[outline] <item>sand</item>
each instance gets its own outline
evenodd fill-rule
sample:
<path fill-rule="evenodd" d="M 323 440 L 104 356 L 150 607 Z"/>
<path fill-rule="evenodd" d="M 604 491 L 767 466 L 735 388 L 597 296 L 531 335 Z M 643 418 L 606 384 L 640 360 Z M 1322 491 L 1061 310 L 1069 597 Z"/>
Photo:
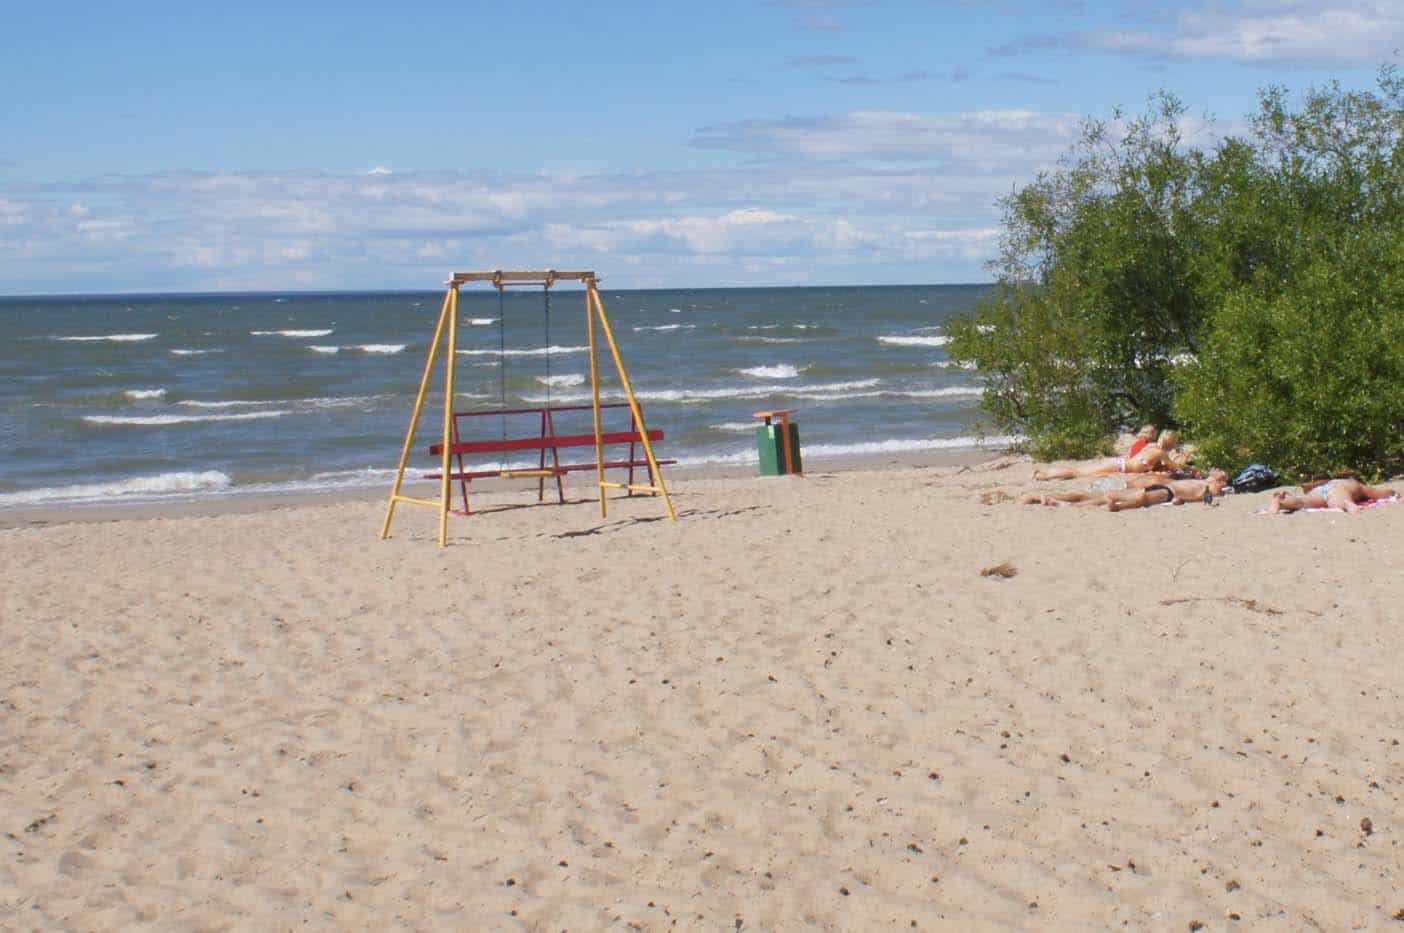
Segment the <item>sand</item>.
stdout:
<path fill-rule="evenodd" d="M 650 498 L 616 502 L 603 522 L 593 502 L 531 508 L 522 494 L 490 496 L 496 511 L 452 522 L 452 547 L 437 549 L 433 511 L 403 506 L 391 541 L 377 541 L 383 503 L 353 499 L 239 512 L 10 527 L 0 531 L 0 927 L 7 929 L 226 928 L 726 929 L 1015 928 L 1384 928 L 1404 906 L 1404 675 L 1397 659 L 1404 590 L 1404 505 L 1340 514 L 1257 515 L 1266 495 L 1124 513 L 979 503 L 979 492 L 1079 488 L 1077 483 L 1033 484 L 1027 462 L 996 468 L 912 467 L 813 473 L 807 478 L 677 478 L 675 525 Z M 1009 579 L 979 573 L 1004 561 L 1017 570 Z"/>

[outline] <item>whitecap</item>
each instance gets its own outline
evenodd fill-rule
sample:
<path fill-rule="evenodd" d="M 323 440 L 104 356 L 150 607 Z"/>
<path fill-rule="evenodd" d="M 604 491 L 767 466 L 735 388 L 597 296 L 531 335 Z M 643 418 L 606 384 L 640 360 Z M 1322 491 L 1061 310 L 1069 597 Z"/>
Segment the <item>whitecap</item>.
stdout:
<path fill-rule="evenodd" d="M 88 336 L 60 336 L 52 339 L 69 342 L 97 342 L 101 341 L 120 342 L 136 342 L 150 340 L 160 336 L 155 333 L 133 333 L 131 334 L 119 334 Z"/>
<path fill-rule="evenodd" d="M 146 400 L 163 398 L 166 394 L 167 390 L 163 388 L 155 389 L 136 389 L 126 390 L 123 394 L 127 397 L 134 400 Z"/>
<path fill-rule="evenodd" d="M 759 366 L 734 370 L 737 374 L 760 378 L 797 378 L 800 374 L 800 370 L 789 364 L 778 364 L 771 366 Z"/>
<path fill-rule="evenodd" d="M 668 325 L 645 326 L 635 326 L 631 329 L 636 332 L 651 331 L 655 331 L 664 332 L 682 330 L 692 330 L 696 328 L 696 324 L 666 324 Z"/>
<path fill-rule="evenodd" d="M 958 436 L 944 438 L 896 439 L 848 444 L 806 444 L 804 450 L 805 460 L 815 460 L 943 450 L 1003 450 L 1025 439 L 1019 436 Z M 755 463 L 759 458 L 753 448 L 733 451 L 678 457 L 680 466 L 696 466 Z"/>
<path fill-rule="evenodd" d="M 966 386 L 956 386 L 936 389 L 925 389 L 898 391 L 893 391 L 885 394 L 917 399 L 928 398 L 980 397 L 984 392 L 980 387 Z"/>
<path fill-rule="evenodd" d="M 847 382 L 820 384 L 808 386 L 789 384 L 771 384 L 756 386 L 739 386 L 714 389 L 692 389 L 636 390 L 637 398 L 644 401 L 662 401 L 689 404 L 730 399 L 741 400 L 765 398 L 775 396 L 804 397 L 804 393 L 842 393 L 871 389 L 879 384 L 878 378 Z M 553 397 L 553 403 L 563 404 L 589 401 L 592 396 L 584 393 Z M 544 398 L 524 397 L 525 402 L 545 402 Z M 608 397 L 613 401 L 622 397 L 616 392 Z"/>
<path fill-rule="evenodd" d="M 471 318 L 467 323 L 472 326 L 488 326 L 497 323 L 498 318 Z"/>
<path fill-rule="evenodd" d="M 354 348 L 366 353 L 389 354 L 393 354 L 401 352 L 406 348 L 407 344 L 368 344 L 366 345 L 360 345 Z"/>
<path fill-rule="evenodd" d="M 522 349 L 508 349 L 504 351 L 497 349 L 457 350 L 458 355 L 473 356 L 485 356 L 503 354 L 510 356 L 537 356 L 589 352 L 589 346 L 553 346 L 544 348 Z"/>
<path fill-rule="evenodd" d="M 171 349 L 170 353 L 178 356 L 201 355 L 212 353 L 223 353 L 224 349 Z"/>
<path fill-rule="evenodd" d="M 728 433 L 753 433 L 760 422 L 729 422 L 709 425 L 710 429 Z"/>
<path fill-rule="evenodd" d="M 211 492 L 226 489 L 231 485 L 230 476 L 214 470 L 201 472 L 177 472 L 129 478 L 110 482 L 39 488 L 0 495 L 0 507 L 32 506 L 50 503 L 70 503 L 98 501 L 124 497 L 136 498 L 143 496 L 179 493 Z"/>
<path fill-rule="evenodd" d="M 301 338 L 323 337 L 333 334 L 333 329 L 308 329 L 306 330 L 260 330 L 248 332 L 253 336 L 279 336 Z"/>
<path fill-rule="evenodd" d="M 307 349 L 314 352 L 325 354 L 336 354 L 340 352 L 341 347 L 337 345 L 308 345 Z"/>
<path fill-rule="evenodd" d="M 284 410 L 231 414 L 192 415 L 170 414 L 143 416 L 84 415 L 82 420 L 96 424 L 152 426 L 159 426 L 185 423 L 250 420 L 282 417 L 291 413 Z"/>
<path fill-rule="evenodd" d="M 881 343 L 902 346 L 921 346 L 940 347 L 944 346 L 949 342 L 949 338 L 945 336 L 880 336 L 876 339 Z"/>
<path fill-rule="evenodd" d="M 582 374 L 564 374 L 560 375 L 554 375 L 547 377 L 541 376 L 536 378 L 538 383 L 551 386 L 571 387 L 580 385 L 584 383 L 586 377 Z"/>
<path fill-rule="evenodd" d="M 1024 439 L 1018 436 L 958 436 L 956 437 L 913 439 L 896 439 L 848 444 L 819 444 L 805 445 L 804 453 L 807 458 L 815 458 L 942 450 L 1004 449 Z"/>
<path fill-rule="evenodd" d="M 181 406 L 195 408 L 219 408 L 242 407 L 252 407 L 287 404 L 286 400 L 226 400 L 214 401 L 192 400 L 182 400 L 175 404 Z"/>

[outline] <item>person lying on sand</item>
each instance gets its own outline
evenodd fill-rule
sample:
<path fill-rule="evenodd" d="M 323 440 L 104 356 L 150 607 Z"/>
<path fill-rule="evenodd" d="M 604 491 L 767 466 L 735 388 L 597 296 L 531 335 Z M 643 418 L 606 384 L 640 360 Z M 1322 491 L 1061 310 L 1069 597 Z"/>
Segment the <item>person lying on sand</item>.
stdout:
<path fill-rule="evenodd" d="M 1112 511 L 1140 508 L 1168 501 L 1176 505 L 1188 502 L 1212 502 L 1213 498 L 1221 495 L 1228 484 L 1228 475 L 1222 468 L 1211 469 L 1207 479 L 1168 479 L 1161 483 L 1150 485 L 1142 489 L 1129 489 L 1108 493 L 1107 508 Z"/>
<path fill-rule="evenodd" d="M 1178 432 L 1168 429 L 1161 432 L 1156 442 L 1145 446 L 1133 456 L 1104 458 L 1087 462 L 1077 466 L 1048 471 L 1036 470 L 1032 475 L 1034 480 L 1054 480 L 1119 474 L 1140 474 L 1171 471 L 1182 466 L 1190 453 L 1180 447 L 1180 438 Z"/>
<path fill-rule="evenodd" d="M 1330 508 L 1339 509 L 1351 514 L 1360 513 L 1360 503 L 1395 496 L 1395 490 L 1387 487 L 1378 487 L 1367 485 L 1356 479 L 1345 477 L 1328 480 L 1317 485 L 1308 484 L 1303 486 L 1304 494 L 1300 496 L 1290 494 L 1285 489 L 1273 493 L 1272 501 L 1267 510 L 1269 514 L 1285 513 L 1307 508 Z"/>
<path fill-rule="evenodd" d="M 1165 503 L 1200 502 L 1221 495 L 1228 484 L 1228 476 L 1225 470 L 1215 468 L 1210 471 L 1208 479 L 1177 479 L 1167 474 L 1146 474 L 1128 478 L 1126 489 L 1103 492 L 1074 492 L 1037 496 L 1026 496 L 1020 501 L 1024 504 L 1038 504 L 1050 506 L 1084 506 L 1105 507 L 1112 511 L 1118 511 Z"/>

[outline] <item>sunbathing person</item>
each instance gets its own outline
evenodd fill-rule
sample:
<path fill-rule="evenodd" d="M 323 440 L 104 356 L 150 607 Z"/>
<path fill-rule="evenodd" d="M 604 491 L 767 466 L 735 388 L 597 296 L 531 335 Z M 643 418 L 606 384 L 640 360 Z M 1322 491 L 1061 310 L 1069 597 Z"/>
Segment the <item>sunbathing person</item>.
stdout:
<path fill-rule="evenodd" d="M 1211 469 L 1208 479 L 1177 479 L 1167 474 L 1145 474 L 1127 478 L 1127 489 L 1099 492 L 1071 492 L 1040 496 L 1030 495 L 1021 500 L 1022 504 L 1038 504 L 1050 506 L 1062 505 L 1107 507 L 1111 512 L 1170 502 L 1177 504 L 1202 501 L 1221 495 L 1228 484 L 1228 475 L 1223 469 Z"/>
<path fill-rule="evenodd" d="M 1168 501 L 1177 505 L 1189 502 L 1212 502 L 1213 498 L 1222 495 L 1229 482 L 1228 474 L 1222 468 L 1211 469 L 1207 479 L 1167 479 L 1140 489 L 1132 488 L 1108 493 L 1107 508 L 1112 511 L 1140 508 Z"/>
<path fill-rule="evenodd" d="M 1161 432 L 1156 442 L 1141 449 L 1134 456 L 1102 458 L 1077 466 L 1048 471 L 1036 470 L 1032 475 L 1034 480 L 1052 480 L 1120 474 L 1140 474 L 1171 471 L 1180 468 L 1188 457 L 1188 451 L 1181 450 L 1178 432 L 1168 429 Z"/>
<path fill-rule="evenodd" d="M 1284 489 L 1274 493 L 1267 512 L 1271 514 L 1290 512 L 1306 508 L 1329 508 L 1340 509 L 1351 514 L 1357 514 L 1360 510 L 1360 504 L 1372 500 L 1393 497 L 1396 493 L 1392 488 L 1367 485 L 1354 478 L 1344 477 L 1326 481 L 1317 485 L 1303 486 L 1304 494 L 1300 496 L 1290 494 Z"/>
<path fill-rule="evenodd" d="M 1154 425 L 1146 424 L 1140 428 L 1134 438 L 1127 455 L 1129 457 L 1135 457 L 1143 449 L 1156 440 L 1157 435 L 1157 431 Z"/>

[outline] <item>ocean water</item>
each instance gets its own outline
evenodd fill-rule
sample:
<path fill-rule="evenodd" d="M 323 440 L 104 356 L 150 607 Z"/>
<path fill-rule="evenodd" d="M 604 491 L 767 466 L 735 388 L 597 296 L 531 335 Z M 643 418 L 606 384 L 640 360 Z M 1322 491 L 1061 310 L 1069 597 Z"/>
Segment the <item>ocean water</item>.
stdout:
<path fill-rule="evenodd" d="M 390 484 L 443 295 L 437 292 L 0 299 L 0 508 Z M 631 291 L 600 290 L 649 426 L 667 432 L 658 455 L 691 464 L 755 462 L 753 411 L 796 407 L 806 462 L 869 453 L 970 447 L 978 393 L 974 374 L 948 365 L 941 323 L 984 297 L 989 286 L 943 286 Z M 500 303 L 495 290 L 463 287 L 456 408 L 589 404 L 584 291 L 556 287 L 548 319 L 540 288 L 510 289 Z M 434 467 L 425 448 L 440 428 L 443 367 L 438 368 L 409 475 Z M 472 418 L 483 439 L 536 430 L 533 421 Z M 590 432 L 589 411 L 559 416 L 558 433 Z M 600 354 L 607 399 L 623 399 L 608 353 Z M 627 429 L 627 411 L 607 413 L 606 429 Z M 591 459 L 589 451 L 571 451 L 580 462 Z"/>

